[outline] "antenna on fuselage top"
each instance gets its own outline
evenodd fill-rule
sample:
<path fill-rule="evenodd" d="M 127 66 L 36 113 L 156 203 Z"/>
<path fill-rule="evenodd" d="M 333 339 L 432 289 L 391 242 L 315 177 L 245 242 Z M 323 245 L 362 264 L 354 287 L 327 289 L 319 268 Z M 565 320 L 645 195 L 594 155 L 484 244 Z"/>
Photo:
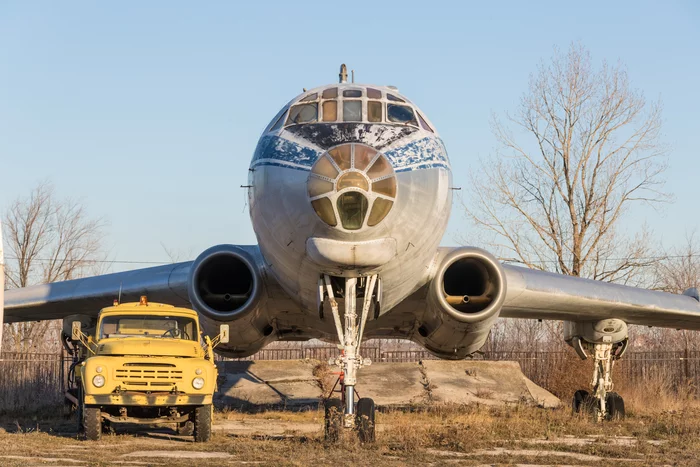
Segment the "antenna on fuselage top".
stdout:
<path fill-rule="evenodd" d="M 355 80 L 354 71 L 355 70 L 351 70 L 351 78 L 352 76 L 351 80 L 354 85 Z"/>
<path fill-rule="evenodd" d="M 347 83 L 348 74 L 347 72 L 347 68 L 345 64 L 341 64 L 339 76 L 339 82 L 342 83 Z"/>

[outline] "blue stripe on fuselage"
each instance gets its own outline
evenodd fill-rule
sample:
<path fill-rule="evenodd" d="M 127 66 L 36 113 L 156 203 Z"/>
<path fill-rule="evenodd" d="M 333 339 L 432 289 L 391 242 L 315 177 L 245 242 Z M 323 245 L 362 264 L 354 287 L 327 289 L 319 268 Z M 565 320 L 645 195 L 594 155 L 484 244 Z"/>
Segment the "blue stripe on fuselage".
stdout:
<path fill-rule="evenodd" d="M 259 142 L 251 162 L 251 167 L 267 165 L 284 167 L 299 170 L 310 170 L 313 165 L 324 152 L 275 135 L 266 135 L 261 138 Z M 411 141 L 405 144 L 396 146 L 383 152 L 390 161 L 396 172 L 401 172 L 440 167 L 451 169 L 443 142 L 437 136 L 429 136 L 418 140 Z"/>

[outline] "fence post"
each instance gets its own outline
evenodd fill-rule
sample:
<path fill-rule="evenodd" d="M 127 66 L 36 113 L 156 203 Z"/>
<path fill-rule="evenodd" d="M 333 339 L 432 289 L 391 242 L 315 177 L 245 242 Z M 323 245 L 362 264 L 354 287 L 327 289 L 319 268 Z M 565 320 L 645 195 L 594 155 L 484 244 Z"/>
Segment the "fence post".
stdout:
<path fill-rule="evenodd" d="M 65 394 L 65 376 L 64 371 L 65 373 L 64 356 L 65 350 L 62 346 L 60 353 L 59 358 L 60 371 L 59 369 L 60 381 L 61 394 Z"/>

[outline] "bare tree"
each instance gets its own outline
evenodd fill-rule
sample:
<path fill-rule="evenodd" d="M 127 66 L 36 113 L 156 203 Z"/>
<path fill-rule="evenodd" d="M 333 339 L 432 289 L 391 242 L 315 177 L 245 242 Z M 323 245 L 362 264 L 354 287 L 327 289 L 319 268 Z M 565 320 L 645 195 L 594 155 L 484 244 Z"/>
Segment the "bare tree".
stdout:
<path fill-rule="evenodd" d="M 90 218 L 82 204 L 72 200 L 58 200 L 50 183 L 44 182 L 33 189 L 28 197 L 15 199 L 3 218 L 7 258 L 6 279 L 8 288 L 19 288 L 39 284 L 74 279 L 86 274 L 98 272 L 103 269 L 105 256 L 102 245 L 104 236 L 103 231 L 103 220 Z M 60 321 L 42 321 L 7 325 L 3 334 L 4 350 L 20 352 L 38 349 L 49 330 L 60 329 Z M 59 340 L 53 339 L 54 344 Z"/>
<path fill-rule="evenodd" d="M 655 271 L 655 288 L 668 292 L 679 294 L 690 288 L 700 288 L 700 243 L 696 233 L 692 232 L 686 236 L 685 242 L 681 245 L 666 251 L 663 259 L 656 264 Z M 666 350 L 698 350 L 698 331 L 665 329 L 661 328 L 655 329 L 649 329 L 641 327 L 635 327 L 636 336 L 635 340 L 641 340 L 644 345 Z"/>
<path fill-rule="evenodd" d="M 518 111 L 514 115 L 507 114 L 504 122 L 494 117 L 491 127 L 501 147 L 496 159 L 484 162 L 480 171 L 474 172 L 471 185 L 472 202 L 465 208 L 469 217 L 489 235 L 489 243 L 506 260 L 522 263 L 533 268 L 608 281 L 626 282 L 639 279 L 634 275 L 654 262 L 649 233 L 643 227 L 635 236 L 621 233 L 620 222 L 629 206 L 635 202 L 655 204 L 670 199 L 662 190 L 666 150 L 659 142 L 661 122 L 661 107 L 659 103 L 648 104 L 641 92 L 632 89 L 623 65 L 592 67 L 589 52 L 575 43 L 566 54 L 556 50 L 551 63 L 542 63 L 530 80 L 529 89 L 522 98 Z"/>

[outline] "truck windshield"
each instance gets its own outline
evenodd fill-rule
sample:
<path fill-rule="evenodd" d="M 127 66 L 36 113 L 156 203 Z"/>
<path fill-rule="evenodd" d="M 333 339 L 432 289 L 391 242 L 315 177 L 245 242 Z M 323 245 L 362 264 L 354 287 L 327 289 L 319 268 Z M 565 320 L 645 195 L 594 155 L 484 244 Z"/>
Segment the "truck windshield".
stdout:
<path fill-rule="evenodd" d="M 180 339 L 198 341 L 196 324 L 194 319 L 180 316 L 172 316 L 124 315 L 122 316 L 116 315 L 103 318 L 100 329 L 100 338 L 139 337 Z"/>

